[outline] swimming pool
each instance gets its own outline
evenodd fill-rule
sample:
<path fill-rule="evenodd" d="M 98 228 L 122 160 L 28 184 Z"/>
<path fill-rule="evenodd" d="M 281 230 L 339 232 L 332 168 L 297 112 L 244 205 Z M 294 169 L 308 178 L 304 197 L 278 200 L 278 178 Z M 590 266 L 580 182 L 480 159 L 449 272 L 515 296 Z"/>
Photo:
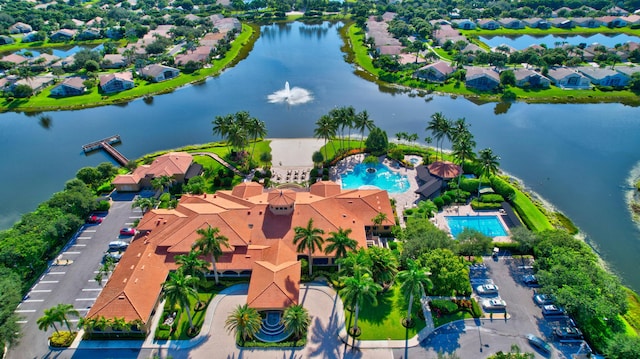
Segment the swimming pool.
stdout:
<path fill-rule="evenodd" d="M 353 170 L 341 175 L 342 189 L 356 189 L 371 186 L 388 191 L 390 193 L 403 193 L 409 190 L 409 182 L 406 176 L 390 171 L 389 168 L 381 164 L 374 166 L 367 164 L 360 163 L 355 166 Z M 373 168 L 375 171 L 368 169 Z"/>
<path fill-rule="evenodd" d="M 454 238 L 466 228 L 474 229 L 490 237 L 503 236 L 507 236 L 508 234 L 504 227 L 497 216 L 446 216 L 447 223 Z"/>

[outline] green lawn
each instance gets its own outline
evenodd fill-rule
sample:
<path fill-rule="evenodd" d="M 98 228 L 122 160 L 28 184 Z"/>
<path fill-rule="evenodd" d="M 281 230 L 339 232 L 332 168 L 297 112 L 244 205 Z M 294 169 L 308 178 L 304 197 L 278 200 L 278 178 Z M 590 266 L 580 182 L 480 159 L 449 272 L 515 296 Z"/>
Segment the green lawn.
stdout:
<path fill-rule="evenodd" d="M 364 33 L 357 25 L 353 24 L 350 26 L 348 26 L 347 33 L 348 37 L 351 47 L 351 51 L 353 51 L 354 61 L 367 72 L 377 77 L 379 74 L 379 69 L 375 68 L 373 64 L 372 60 L 368 53 L 368 49 L 363 43 Z"/>
<path fill-rule="evenodd" d="M 189 323 L 186 311 L 181 310 L 176 329 L 170 336 L 170 340 L 188 340 L 192 338 L 187 336 L 187 331 L 189 328 Z M 190 298 L 190 306 L 194 327 L 199 328 L 202 326 L 207 308 L 199 311 L 194 311 L 197 300 L 193 298 Z M 208 305 L 215 295 L 214 291 L 207 293 L 198 293 L 199 299 Z M 165 305 L 164 311 L 171 311 L 172 309 L 167 305 Z"/>
<path fill-rule="evenodd" d="M 401 293 L 398 285 L 394 285 L 390 291 L 378 295 L 378 305 L 374 306 L 369 303 L 365 303 L 360 310 L 358 325 L 361 330 L 361 336 L 357 339 L 366 340 L 384 340 L 388 339 L 397 340 L 404 340 L 407 335 L 407 329 L 403 327 L 401 322 L 406 316 L 407 303 L 404 297 Z M 408 330 L 408 337 L 410 338 L 414 336 L 425 327 L 425 322 L 414 315 L 415 327 Z M 345 319 L 348 323 L 351 313 L 345 309 Z M 419 306 L 414 304 L 414 313 L 418 311 Z"/>
<path fill-rule="evenodd" d="M 434 324 L 434 328 L 437 328 L 448 323 L 460 320 L 471 318 L 473 318 L 473 316 L 469 313 L 465 311 L 459 311 L 459 312 L 438 317 L 434 316 L 433 319 Z"/>
<path fill-rule="evenodd" d="M 640 296 L 628 288 L 624 288 L 626 289 L 627 299 L 629 306 L 627 313 L 623 317 L 628 329 L 627 328 L 627 333 L 637 336 L 640 335 Z"/>
<path fill-rule="evenodd" d="M 340 139 L 335 139 L 327 142 L 326 146 L 322 146 L 319 151 L 325 156 L 325 148 L 326 150 L 326 156 L 325 161 L 329 160 L 334 158 L 341 147 L 347 149 L 356 149 L 365 148 L 365 144 L 364 141 L 357 139 L 353 139 L 349 140 L 345 139 L 341 141 Z"/>
<path fill-rule="evenodd" d="M 516 194 L 513 203 L 514 207 L 527 227 L 534 232 L 538 232 L 554 228 L 553 226 L 547 217 L 535 204 L 531 199 L 522 192 L 516 188 L 514 188 Z"/>

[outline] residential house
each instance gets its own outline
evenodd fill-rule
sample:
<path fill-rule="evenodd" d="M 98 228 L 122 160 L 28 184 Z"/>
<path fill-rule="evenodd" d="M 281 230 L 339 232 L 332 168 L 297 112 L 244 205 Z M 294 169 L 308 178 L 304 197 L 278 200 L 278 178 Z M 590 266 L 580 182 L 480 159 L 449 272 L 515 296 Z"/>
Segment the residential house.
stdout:
<path fill-rule="evenodd" d="M 128 64 L 127 58 L 124 56 L 120 54 L 105 54 L 101 62 L 101 67 L 110 69 L 115 68 L 119 68 L 126 67 Z"/>
<path fill-rule="evenodd" d="M 100 30 L 96 28 L 87 28 L 82 31 L 77 35 L 77 39 L 80 40 L 88 40 L 97 39 L 102 37 Z"/>
<path fill-rule="evenodd" d="M 384 45 L 376 48 L 376 51 L 381 55 L 385 55 L 394 56 L 399 55 L 403 52 L 404 46 L 398 45 Z"/>
<path fill-rule="evenodd" d="M 417 70 L 414 74 L 415 78 L 421 79 L 432 82 L 442 82 L 446 81 L 449 77 L 456 70 L 449 63 L 442 61 L 437 61 L 437 62 L 424 66 Z"/>
<path fill-rule="evenodd" d="M 549 19 L 549 23 L 554 27 L 561 28 L 565 28 L 569 29 L 574 27 L 574 24 L 572 20 L 566 18 L 558 17 L 559 18 L 555 18 Z"/>
<path fill-rule="evenodd" d="M 10 26 L 8 30 L 11 34 L 28 33 L 32 31 L 33 31 L 32 27 L 28 24 L 21 22 L 16 22 L 16 23 Z"/>
<path fill-rule="evenodd" d="M 500 85 L 500 78 L 498 73 L 492 69 L 483 67 L 478 67 L 473 66 L 469 67 L 465 67 L 466 71 L 465 85 L 466 87 L 480 90 L 485 91 L 492 90 Z"/>
<path fill-rule="evenodd" d="M 574 10 L 568 7 L 561 7 L 557 9 L 553 11 L 552 10 L 551 16 L 554 18 L 568 16 Z"/>
<path fill-rule="evenodd" d="M 492 19 L 479 19 L 476 25 L 482 29 L 493 30 L 498 29 L 501 27 L 500 23 Z"/>
<path fill-rule="evenodd" d="M 152 64 L 145 67 L 139 70 L 139 75 L 148 79 L 153 82 L 160 82 L 168 80 L 174 78 L 178 76 L 180 72 L 179 70 L 175 68 L 157 64 Z"/>
<path fill-rule="evenodd" d="M 450 25 L 441 25 L 439 29 L 435 30 L 433 34 L 434 40 L 437 45 L 443 45 L 447 40 L 454 42 L 454 43 L 461 40 L 466 41 L 466 37 L 462 35 L 457 29 L 455 29 Z"/>
<path fill-rule="evenodd" d="M 77 30 L 71 29 L 60 29 L 49 36 L 50 41 L 57 42 L 64 42 L 73 40 L 73 39 L 77 33 Z"/>
<path fill-rule="evenodd" d="M 452 23 L 455 24 L 458 29 L 467 30 L 469 30 L 476 29 L 476 25 L 475 22 L 474 22 L 469 19 L 460 19 L 456 20 L 453 20 Z"/>
<path fill-rule="evenodd" d="M 192 22 L 196 22 L 200 20 L 201 18 L 196 15 L 192 14 L 188 14 L 184 16 L 185 19 Z"/>
<path fill-rule="evenodd" d="M 548 88 L 550 85 L 550 80 L 546 77 L 537 72 L 529 69 L 522 68 L 518 68 L 514 70 L 513 69 L 516 80 L 516 86 L 519 87 L 544 88 Z"/>
<path fill-rule="evenodd" d="M 13 53 L 0 58 L 0 61 L 4 62 L 11 63 L 15 66 L 17 66 L 28 62 L 29 59 L 23 56 L 18 54 Z"/>
<path fill-rule="evenodd" d="M 630 77 L 631 78 L 635 72 L 640 72 L 640 67 L 634 66 L 615 66 L 614 70 L 624 74 Z"/>
<path fill-rule="evenodd" d="M 554 68 L 550 68 L 548 71 L 547 77 L 552 81 L 555 86 L 565 89 L 590 89 L 590 80 L 585 76 L 571 69 L 564 67 L 556 67 Z"/>
<path fill-rule="evenodd" d="M 224 39 L 225 35 L 221 33 L 217 32 L 218 33 L 206 33 L 199 41 L 200 45 L 205 46 L 207 46 L 213 49 L 215 49 L 220 41 L 220 40 Z"/>
<path fill-rule="evenodd" d="M 175 256 L 189 252 L 199 237 L 197 230 L 212 227 L 228 239 L 229 247 L 222 247 L 223 252 L 216 262 L 217 272 L 223 276 L 250 276 L 246 304 L 260 311 L 281 310 L 299 301 L 301 259 L 309 259 L 307 253 L 298 253 L 293 240 L 296 227 L 306 226 L 313 219 L 313 226 L 327 233 L 335 232 L 342 228 L 351 230 L 350 238 L 356 239 L 358 249 L 376 244 L 377 237 L 373 235 L 374 230 L 389 235 L 393 224 L 393 211 L 386 191 L 377 189 L 342 190 L 336 182 L 320 181 L 310 186 L 308 190 L 266 189 L 256 182 L 244 182 L 229 190 L 220 190 L 213 194 L 182 196 L 175 209 L 152 209 L 143 216 L 137 227 L 138 232 L 88 313 L 86 318 L 109 318 L 120 317 L 127 321 L 140 320 L 148 330 L 162 290 L 162 285 L 170 271 L 176 269 Z M 330 265 L 334 260 L 335 254 L 316 249 L 313 254 L 313 265 Z M 375 225 L 372 219 L 379 213 L 383 213 L 388 218 L 380 225 Z"/>
<path fill-rule="evenodd" d="M 606 11 L 608 15 L 617 16 L 628 16 L 629 14 L 630 13 L 626 10 L 622 8 L 617 6 L 613 6 Z"/>
<path fill-rule="evenodd" d="M 139 166 L 130 174 L 116 176 L 112 182 L 118 192 L 125 192 L 138 191 L 144 188 L 151 188 L 151 180 L 158 177 L 167 176 L 171 178 L 175 183 L 184 183 L 190 178 L 194 176 L 193 172 L 200 168 L 198 164 L 194 165 L 192 155 L 184 152 L 172 152 L 158 157 L 149 165 L 143 165 Z"/>
<path fill-rule="evenodd" d="M 578 67 L 576 70 L 588 78 L 592 84 L 603 86 L 619 87 L 623 87 L 629 85 L 630 77 L 623 73 L 614 70 L 609 68 L 603 68 L 588 66 L 583 67 Z"/>
<path fill-rule="evenodd" d="M 54 87 L 51 91 L 51 96 L 56 97 L 62 97 L 75 96 L 84 94 L 86 90 L 86 86 L 84 84 L 85 79 L 79 76 L 75 76 L 66 78 L 63 82 Z"/>
<path fill-rule="evenodd" d="M 535 17 L 536 18 L 531 18 L 525 19 L 523 20 L 526 25 L 531 28 L 534 28 L 547 29 L 551 26 L 547 20 L 541 18 Z"/>
<path fill-rule="evenodd" d="M 28 78 L 23 78 L 16 81 L 13 85 L 24 85 L 29 86 L 32 90 L 34 94 L 40 92 L 46 87 L 54 83 L 56 77 L 47 75 L 49 76 L 39 76 Z"/>
<path fill-rule="evenodd" d="M 41 36 L 37 31 L 31 31 L 31 32 L 24 34 L 22 38 L 22 43 L 26 43 L 43 40 L 44 39 L 44 35 Z"/>
<path fill-rule="evenodd" d="M 602 26 L 602 22 L 600 20 L 590 17 L 575 17 L 572 19 L 576 26 L 587 28 L 596 28 Z"/>
<path fill-rule="evenodd" d="M 60 57 L 53 55 L 52 55 L 45 53 L 41 53 L 40 55 L 30 60 L 29 63 L 32 68 L 38 68 L 42 70 L 50 66 L 56 62 L 60 60 Z"/>
<path fill-rule="evenodd" d="M 84 21 L 73 18 L 71 20 L 77 29 L 78 28 L 82 27 L 86 24 L 85 23 Z"/>
<path fill-rule="evenodd" d="M 502 18 L 498 20 L 498 21 L 502 27 L 509 29 L 524 29 L 526 24 L 525 23 L 525 22 L 519 19 L 513 18 Z"/>
<path fill-rule="evenodd" d="M 214 28 L 218 29 L 219 32 L 226 34 L 231 31 L 234 30 L 238 32 L 242 31 L 242 25 L 240 21 L 236 18 L 224 18 L 213 22 Z"/>
<path fill-rule="evenodd" d="M 603 16 L 598 18 L 597 18 L 604 26 L 611 27 L 623 27 L 627 25 L 627 23 L 622 17 L 618 16 Z"/>
<path fill-rule="evenodd" d="M 13 38 L 9 36 L 4 35 L 0 35 L 0 45 L 2 45 L 11 44 L 15 42 Z"/>
<path fill-rule="evenodd" d="M 640 15 L 633 14 L 622 18 L 627 24 L 631 26 L 634 25 L 639 25 L 640 23 Z"/>
<path fill-rule="evenodd" d="M 191 61 L 198 63 L 204 64 L 208 63 L 211 55 L 211 47 L 207 46 L 200 46 L 191 51 L 188 51 L 182 54 L 177 55 L 175 58 L 175 65 L 183 66 L 187 63 Z"/>
<path fill-rule="evenodd" d="M 132 73 L 127 71 L 128 72 L 120 72 L 103 75 L 99 76 L 100 88 L 103 93 L 107 94 L 112 93 L 119 92 L 133 88 L 135 85 Z"/>
<path fill-rule="evenodd" d="M 103 24 L 103 18 L 99 17 L 96 17 L 92 19 L 88 21 L 87 21 L 85 25 L 89 27 L 101 27 Z"/>

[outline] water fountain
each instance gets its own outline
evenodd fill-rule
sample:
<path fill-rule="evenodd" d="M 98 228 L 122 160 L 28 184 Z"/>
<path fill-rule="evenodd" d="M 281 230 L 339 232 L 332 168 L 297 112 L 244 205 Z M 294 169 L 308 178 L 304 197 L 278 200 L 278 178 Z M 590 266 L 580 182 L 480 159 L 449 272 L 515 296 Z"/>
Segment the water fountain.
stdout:
<path fill-rule="evenodd" d="M 284 89 L 279 90 L 267 96 L 270 103 L 286 103 L 290 105 L 296 105 L 306 103 L 313 99 L 311 92 L 303 88 L 297 87 L 290 88 L 290 84 L 286 80 Z"/>

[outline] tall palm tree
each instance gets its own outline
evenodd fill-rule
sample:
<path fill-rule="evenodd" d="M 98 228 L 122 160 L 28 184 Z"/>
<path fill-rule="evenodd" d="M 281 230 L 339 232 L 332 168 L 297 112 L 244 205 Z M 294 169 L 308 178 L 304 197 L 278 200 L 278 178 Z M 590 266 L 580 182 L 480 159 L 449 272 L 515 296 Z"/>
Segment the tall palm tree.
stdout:
<path fill-rule="evenodd" d="M 175 261 L 178 266 L 179 264 L 178 270 L 182 271 L 185 275 L 190 275 L 195 278 L 203 278 L 205 273 L 208 272 L 208 262 L 199 258 L 202 254 L 202 252 L 192 249 L 188 254 L 184 254 L 175 256 Z M 195 284 L 194 287 L 195 290 Z"/>
<path fill-rule="evenodd" d="M 44 309 L 44 313 L 42 317 L 38 318 L 36 322 L 40 330 L 46 331 L 50 328 L 53 327 L 56 333 L 60 333 L 55 323 L 60 323 L 60 319 L 58 315 L 53 308 Z"/>
<path fill-rule="evenodd" d="M 450 138 L 450 128 L 451 128 L 449 120 L 445 118 L 441 112 L 437 112 L 431 115 L 431 119 L 428 124 L 425 130 L 431 132 L 433 137 L 436 141 L 436 145 L 440 150 L 442 156 L 442 152 L 441 145 L 438 145 L 438 143 L 442 144 L 441 143 L 444 138 Z"/>
<path fill-rule="evenodd" d="M 345 276 L 349 277 L 358 275 L 355 273 L 361 273 L 368 272 L 371 276 L 371 271 L 372 263 L 371 259 L 363 247 L 360 250 L 353 252 L 348 253 L 346 257 L 338 259 L 337 263 L 338 262 L 341 267 L 338 273 L 341 276 Z"/>
<path fill-rule="evenodd" d="M 169 176 L 164 175 L 159 177 L 154 177 L 151 181 L 151 183 L 152 187 L 156 190 L 162 189 L 163 193 L 164 192 L 166 187 L 170 185 L 173 181 L 173 179 Z"/>
<path fill-rule="evenodd" d="M 486 148 L 479 151 L 479 160 L 481 168 L 481 179 L 484 175 L 484 177 L 488 178 L 496 173 L 498 169 L 500 157 L 494 154 L 490 148 Z M 479 181 L 478 192 L 478 198 L 480 195 L 480 189 L 481 181 Z"/>
<path fill-rule="evenodd" d="M 199 297 L 193 286 L 197 279 L 189 275 L 186 275 L 180 271 L 176 272 L 170 272 L 167 281 L 163 282 L 161 297 L 162 299 L 166 299 L 170 306 L 172 307 L 178 304 L 187 314 L 190 329 L 193 330 L 194 327 L 192 318 L 189 299 Z"/>
<path fill-rule="evenodd" d="M 247 132 L 251 138 L 253 142 L 252 151 L 251 150 L 250 161 L 252 160 L 255 149 L 255 146 L 258 138 L 263 138 L 267 135 L 267 131 L 265 122 L 253 117 L 249 121 L 247 128 Z"/>
<path fill-rule="evenodd" d="M 55 314 L 59 319 L 59 321 L 63 321 L 69 332 L 72 332 L 69 322 L 68 317 L 71 316 L 79 318 L 79 312 L 72 306 L 74 305 L 61 303 L 52 308 Z"/>
<path fill-rule="evenodd" d="M 407 309 L 406 325 L 410 327 L 412 320 L 411 315 L 414 299 L 414 297 L 420 297 L 424 293 L 425 289 L 430 289 L 433 285 L 431 281 L 428 277 L 430 274 L 426 268 L 422 268 L 413 260 L 409 259 L 407 262 L 407 269 L 399 272 L 397 277 L 399 282 L 401 283 L 401 290 L 404 295 L 409 297 L 408 310 Z"/>
<path fill-rule="evenodd" d="M 311 322 L 310 316 L 306 308 L 299 304 L 295 304 L 286 308 L 281 319 L 286 331 L 290 332 L 294 335 L 296 339 L 301 339 L 303 335 L 305 335 L 309 326 Z"/>
<path fill-rule="evenodd" d="M 360 131 L 362 143 L 364 142 L 364 134 L 365 130 L 369 130 L 369 131 L 375 127 L 375 124 L 373 120 L 369 118 L 368 112 L 365 109 L 357 114 L 354 120 L 354 128 Z"/>
<path fill-rule="evenodd" d="M 456 135 L 453 144 L 453 155 L 462 168 L 462 172 L 458 177 L 458 191 L 459 189 L 462 176 L 463 178 L 465 160 L 470 160 L 474 159 L 475 155 L 474 150 L 476 143 L 471 133 L 467 131 L 468 132 L 463 132 Z"/>
<path fill-rule="evenodd" d="M 357 241 L 349 237 L 352 231 L 353 230 L 349 228 L 345 229 L 339 227 L 338 231 L 329 233 L 330 237 L 326 241 L 331 243 L 325 247 L 325 253 L 328 254 L 335 252 L 335 259 L 345 258 L 349 251 L 355 251 L 358 244 Z M 341 266 L 340 262 L 338 262 L 338 270 L 340 273 Z"/>
<path fill-rule="evenodd" d="M 463 117 L 458 119 L 451 124 L 450 129 L 451 138 L 454 143 L 458 137 L 463 136 L 470 134 L 469 128 L 470 124 L 465 121 L 467 120 Z"/>
<path fill-rule="evenodd" d="M 158 203 L 157 199 L 153 197 L 143 197 L 137 196 L 135 200 L 132 203 L 132 208 L 140 208 L 143 213 L 144 214 L 151 209 L 155 208 L 155 207 Z"/>
<path fill-rule="evenodd" d="M 371 265 L 370 269 L 371 275 L 375 282 L 381 285 L 385 285 L 392 283 L 398 270 L 398 263 L 396 257 L 390 249 L 381 247 L 373 246 L 375 247 L 368 248 L 367 253 L 371 261 Z"/>
<path fill-rule="evenodd" d="M 246 127 L 245 127 L 235 120 L 230 126 L 228 130 L 227 137 L 229 144 L 233 147 L 237 149 L 241 152 L 243 152 L 248 140 L 247 131 Z"/>
<path fill-rule="evenodd" d="M 210 255 L 216 284 L 219 284 L 218 273 L 216 263 L 220 256 L 223 254 L 222 247 L 230 248 L 229 241 L 227 237 L 219 234 L 219 228 L 209 226 L 206 228 L 200 228 L 195 232 L 202 237 L 195 241 L 193 247 L 201 251 L 203 255 Z"/>
<path fill-rule="evenodd" d="M 348 133 L 347 137 L 348 141 L 348 145 L 347 146 L 349 150 L 351 149 L 350 144 L 351 134 L 351 130 L 354 128 L 355 124 L 355 119 L 357 115 L 353 106 L 343 107 L 344 116 L 345 118 L 343 121 L 342 125 L 347 127 L 348 129 Z"/>
<path fill-rule="evenodd" d="M 228 136 L 230 128 L 234 120 L 233 115 L 229 115 L 222 116 L 216 116 L 212 122 L 213 126 L 213 136 L 218 135 L 224 140 L 228 142 L 227 136 Z"/>
<path fill-rule="evenodd" d="M 332 139 L 336 136 L 337 128 L 336 122 L 328 115 L 322 115 L 316 122 L 316 127 L 314 130 L 314 137 L 321 138 L 325 140 L 325 160 L 329 160 L 327 153 L 327 142 Z M 334 153 L 335 151 L 335 145 L 334 147 Z"/>
<path fill-rule="evenodd" d="M 375 217 L 372 218 L 372 221 L 375 227 L 377 233 L 379 229 L 379 227 L 383 222 L 387 220 L 388 217 L 386 213 L 380 212 L 378 212 Z"/>
<path fill-rule="evenodd" d="M 349 277 L 342 277 L 341 280 L 345 286 L 339 292 L 345 302 L 353 308 L 354 308 L 355 316 L 354 324 L 351 330 L 351 334 L 358 334 L 358 325 L 357 327 L 360 307 L 366 299 L 373 306 L 377 305 L 377 293 L 381 291 L 382 287 L 374 281 L 370 274 L 365 272 L 363 273 L 356 272 L 355 276 Z M 355 335 L 354 336 L 354 343 L 355 341 Z"/>
<path fill-rule="evenodd" d="M 243 305 L 238 305 L 234 311 L 228 316 L 225 322 L 225 328 L 229 331 L 235 331 L 236 336 L 240 336 L 243 345 L 247 339 L 252 339 L 260 330 L 262 322 L 262 318 L 255 308 L 249 308 L 247 303 Z"/>
<path fill-rule="evenodd" d="M 299 226 L 294 228 L 294 234 L 293 243 L 297 245 L 297 251 L 302 253 L 306 249 L 308 253 L 309 263 L 309 276 L 312 277 L 313 252 L 317 249 L 321 252 L 324 240 L 322 236 L 324 233 L 323 229 L 313 227 L 313 218 L 310 218 L 306 227 Z"/>

